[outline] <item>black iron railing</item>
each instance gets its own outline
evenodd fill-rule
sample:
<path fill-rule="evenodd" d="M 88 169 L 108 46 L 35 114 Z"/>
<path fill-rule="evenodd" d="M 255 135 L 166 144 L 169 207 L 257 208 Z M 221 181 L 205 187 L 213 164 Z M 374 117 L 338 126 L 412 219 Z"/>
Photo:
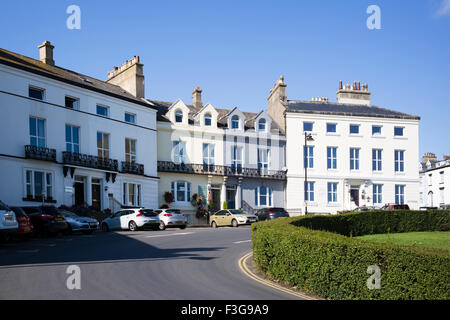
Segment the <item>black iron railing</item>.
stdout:
<path fill-rule="evenodd" d="M 124 173 L 134 174 L 139 175 L 144 175 L 144 165 L 131 162 L 123 161 L 122 164 L 122 168 L 121 172 Z"/>
<path fill-rule="evenodd" d="M 56 162 L 56 151 L 55 149 L 51 149 L 44 147 L 34 146 L 30 145 L 26 145 L 25 148 L 25 156 L 27 159 L 31 159 Z"/>
<path fill-rule="evenodd" d="M 106 158 L 102 158 L 95 156 L 77 153 L 69 152 L 63 152 L 63 164 L 73 165 L 92 168 L 104 170 L 114 171 L 118 171 L 118 161 L 113 159 Z"/>

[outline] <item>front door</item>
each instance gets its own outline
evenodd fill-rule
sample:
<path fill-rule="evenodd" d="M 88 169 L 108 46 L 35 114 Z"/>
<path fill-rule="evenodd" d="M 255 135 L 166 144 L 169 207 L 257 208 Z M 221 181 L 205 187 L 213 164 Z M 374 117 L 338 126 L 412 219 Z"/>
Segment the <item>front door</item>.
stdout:
<path fill-rule="evenodd" d="M 92 207 L 96 210 L 100 211 L 101 209 L 101 181 L 102 180 L 93 178 L 92 181 Z"/>
<path fill-rule="evenodd" d="M 83 205 L 85 202 L 85 179 L 84 177 L 76 176 L 75 179 L 74 187 L 75 199 L 75 205 L 78 206 Z"/>
<path fill-rule="evenodd" d="M 232 186 L 227 186 L 226 196 L 228 209 L 236 209 L 236 187 Z"/>
<path fill-rule="evenodd" d="M 351 197 L 351 201 L 353 201 L 358 208 L 359 206 L 359 189 L 351 189 L 351 194 L 350 192 Z"/>
<path fill-rule="evenodd" d="M 212 200 L 213 204 L 212 208 L 211 208 L 213 212 L 215 212 L 219 211 L 221 206 L 220 205 L 220 190 L 214 189 L 211 190 L 212 196 Z"/>

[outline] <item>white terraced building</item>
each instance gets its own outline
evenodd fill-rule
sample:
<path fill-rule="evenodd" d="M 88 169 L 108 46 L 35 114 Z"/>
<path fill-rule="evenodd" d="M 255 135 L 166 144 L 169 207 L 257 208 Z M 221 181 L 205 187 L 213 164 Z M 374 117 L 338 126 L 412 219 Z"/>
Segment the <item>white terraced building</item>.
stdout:
<path fill-rule="evenodd" d="M 420 181 L 421 185 L 420 192 L 420 207 L 450 207 L 450 155 L 444 156 L 443 160 L 438 161 L 435 155 L 431 153 L 428 153 L 424 155 L 421 165 L 420 163 Z"/>
<path fill-rule="evenodd" d="M 360 206 L 371 206 L 380 207 L 388 203 L 406 203 L 413 209 L 419 208 L 419 173 L 417 169 L 417 161 L 419 157 L 419 117 L 371 105 L 368 86 L 357 83 L 344 85 L 340 84 L 337 94 L 337 102 L 331 102 L 326 98 L 314 98 L 310 101 L 287 100 L 285 79 L 281 78 L 271 91 L 269 98 L 269 114 L 283 129 L 286 134 L 286 159 L 287 167 L 286 210 L 295 215 L 310 213 L 331 214 L 354 209 Z M 305 141 L 305 134 L 309 141 Z"/>
<path fill-rule="evenodd" d="M 142 206 L 153 208 L 158 207 L 158 199 L 156 110 L 143 97 L 143 86 L 142 65 L 137 57 L 111 72 L 106 82 L 55 66 L 53 58 L 53 47 L 48 41 L 40 45 L 40 60 L 27 57 L 0 48 L 0 105 L 1 109 L 0 126 L 1 140 L 0 147 L 0 200 L 12 206 L 31 206 L 43 204 L 92 206 L 100 210 L 108 209 L 115 210 L 123 206 Z M 134 85 L 122 88 L 124 78 L 135 78 Z"/>

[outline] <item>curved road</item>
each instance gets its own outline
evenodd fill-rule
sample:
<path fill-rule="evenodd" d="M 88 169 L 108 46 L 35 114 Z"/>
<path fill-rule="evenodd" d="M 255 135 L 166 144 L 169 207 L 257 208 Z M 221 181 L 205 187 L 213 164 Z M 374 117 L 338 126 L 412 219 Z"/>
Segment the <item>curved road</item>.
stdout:
<path fill-rule="evenodd" d="M 180 230 L 98 233 L 90 236 L 80 235 L 33 240 L 0 245 L 0 299 L 88 299 L 213 300 L 287 300 L 300 298 L 260 283 L 248 277 L 238 266 L 239 259 L 251 250 L 251 235 L 249 227 L 212 229 L 208 228 L 191 228 Z M 81 272 L 81 290 L 68 290 L 66 283 L 69 276 L 66 272 L 69 265 L 78 265 Z"/>

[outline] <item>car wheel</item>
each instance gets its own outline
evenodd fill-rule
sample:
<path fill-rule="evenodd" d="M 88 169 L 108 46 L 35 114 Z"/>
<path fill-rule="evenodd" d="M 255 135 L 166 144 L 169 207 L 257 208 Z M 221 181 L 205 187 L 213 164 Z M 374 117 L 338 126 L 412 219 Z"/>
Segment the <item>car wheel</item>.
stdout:
<path fill-rule="evenodd" d="M 132 220 L 129 224 L 129 231 L 137 231 L 138 228 L 135 222 L 133 221 Z"/>
<path fill-rule="evenodd" d="M 109 228 L 107 224 L 105 223 L 103 223 L 102 226 L 102 231 L 105 232 L 109 232 Z"/>
<path fill-rule="evenodd" d="M 162 220 L 159 225 L 159 230 L 164 231 L 166 228 L 166 226 Z"/>
<path fill-rule="evenodd" d="M 187 226 L 185 225 L 184 225 L 179 228 L 183 230 L 186 229 Z"/>
<path fill-rule="evenodd" d="M 215 229 L 217 228 L 217 225 L 215 221 L 214 220 L 211 224 L 211 227 Z"/>
<path fill-rule="evenodd" d="M 69 224 L 68 227 L 65 231 L 64 233 L 67 235 L 71 235 L 72 233 L 72 228 Z"/>
<path fill-rule="evenodd" d="M 232 223 L 232 227 L 234 227 L 234 228 L 238 227 L 238 223 L 237 220 L 233 219 Z"/>

